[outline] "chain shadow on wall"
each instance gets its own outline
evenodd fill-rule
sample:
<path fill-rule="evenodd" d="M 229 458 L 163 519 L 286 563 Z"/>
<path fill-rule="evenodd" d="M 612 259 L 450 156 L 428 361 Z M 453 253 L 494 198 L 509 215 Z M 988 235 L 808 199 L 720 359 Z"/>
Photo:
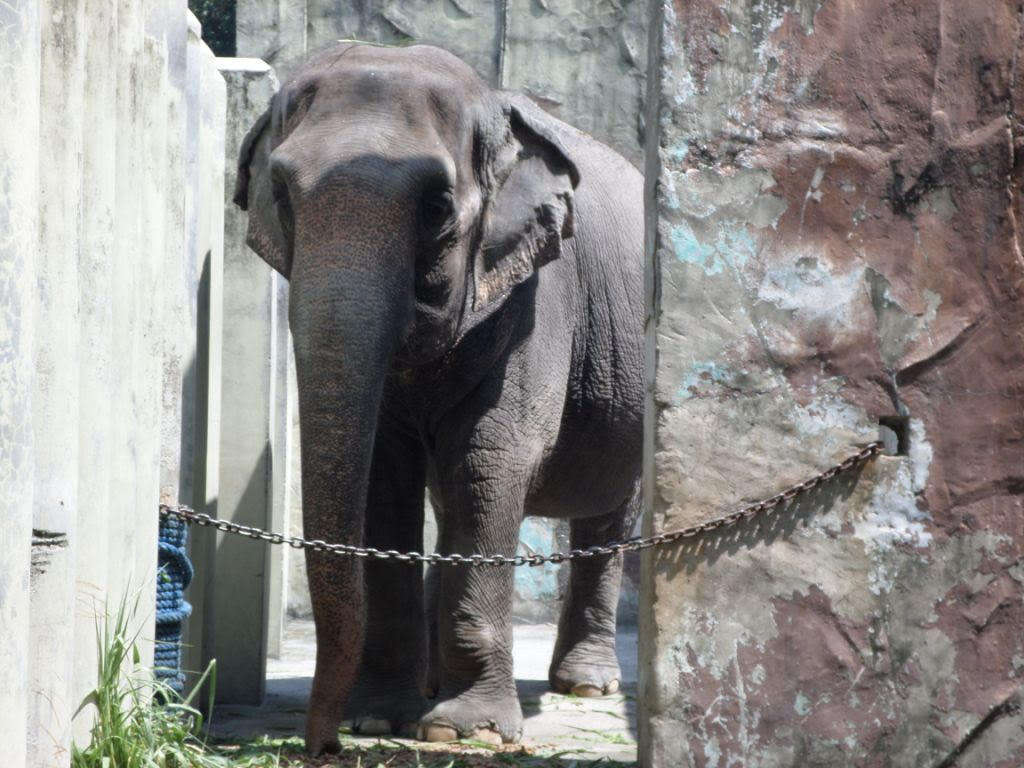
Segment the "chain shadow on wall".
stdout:
<path fill-rule="evenodd" d="M 807 527 L 811 521 L 826 514 L 848 499 L 854 492 L 866 467 L 862 465 L 852 470 L 836 476 L 824 484 L 804 493 L 770 513 L 742 520 L 730 526 L 714 530 L 680 541 L 677 545 L 653 550 L 651 555 L 656 575 L 670 580 L 683 574 L 692 575 L 702 563 L 711 568 L 722 555 L 734 555 L 741 550 L 772 543 L 780 539 L 789 541 L 799 527 Z M 845 529 L 847 520 L 843 519 L 842 524 Z"/>

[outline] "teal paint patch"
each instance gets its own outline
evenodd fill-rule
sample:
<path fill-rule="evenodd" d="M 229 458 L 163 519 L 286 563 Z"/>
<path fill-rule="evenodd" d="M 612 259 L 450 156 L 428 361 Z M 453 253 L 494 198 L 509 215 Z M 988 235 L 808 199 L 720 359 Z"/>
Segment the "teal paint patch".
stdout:
<path fill-rule="evenodd" d="M 676 256 L 680 261 L 703 267 L 706 272 L 714 268 L 714 249 L 701 243 L 696 237 L 689 225 L 685 223 L 680 223 L 671 229 L 671 238 Z"/>
<path fill-rule="evenodd" d="M 727 267 L 734 270 L 743 268 L 748 260 L 756 254 L 756 242 L 743 223 L 735 221 L 724 221 L 717 225 L 713 242 L 702 242 L 687 222 L 681 222 L 672 228 L 670 234 L 675 254 L 680 261 L 698 266 L 709 276 L 721 274 Z"/>
<path fill-rule="evenodd" d="M 516 593 L 522 598 L 532 600 L 556 600 L 559 594 L 557 568 L 516 568 L 515 587 Z M 522 554 L 540 553 L 544 554 L 557 550 L 557 544 L 555 536 L 555 522 L 542 518 L 525 518 L 520 529 L 520 545 L 519 549 Z"/>
<path fill-rule="evenodd" d="M 677 404 L 701 395 L 710 383 L 729 386 L 732 377 L 728 371 L 712 361 L 696 363 L 690 368 L 676 392 L 675 399 Z"/>

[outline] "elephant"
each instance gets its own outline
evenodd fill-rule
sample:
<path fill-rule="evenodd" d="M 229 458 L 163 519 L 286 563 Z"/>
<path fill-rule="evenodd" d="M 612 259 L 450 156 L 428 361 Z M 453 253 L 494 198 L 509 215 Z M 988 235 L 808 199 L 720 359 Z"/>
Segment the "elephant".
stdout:
<path fill-rule="evenodd" d="M 567 519 L 573 548 L 585 548 L 630 536 L 639 511 L 644 402 L 643 177 L 626 159 L 598 141 L 551 116 L 523 95 L 494 89 L 455 55 L 431 46 L 382 46 L 345 41 L 312 55 L 293 73 L 243 139 L 233 201 L 248 213 L 247 244 L 288 281 L 288 312 L 298 383 L 304 530 L 307 538 L 403 551 L 422 551 L 425 492 L 436 508 L 439 552 L 514 555 L 524 514 Z M 470 737 L 501 744 L 521 739 L 523 717 L 513 675 L 511 644 L 512 567 L 420 567 L 305 551 L 318 648 L 305 728 L 306 748 L 312 755 L 339 750 L 338 725 L 350 719 L 358 732 L 405 734 L 431 741 Z M 573 560 L 548 675 L 555 691 L 604 696 L 619 686 L 614 627 L 623 556 L 609 555 Z"/>

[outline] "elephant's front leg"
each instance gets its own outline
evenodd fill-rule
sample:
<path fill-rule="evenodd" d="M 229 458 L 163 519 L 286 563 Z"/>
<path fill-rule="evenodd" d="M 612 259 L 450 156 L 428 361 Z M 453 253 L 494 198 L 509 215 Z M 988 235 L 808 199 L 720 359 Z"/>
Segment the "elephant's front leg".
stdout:
<path fill-rule="evenodd" d="M 448 741 L 457 738 L 472 738 L 493 743 L 518 741 L 522 731 L 522 716 L 513 675 L 511 615 L 513 582 L 512 566 L 461 566 L 440 566 L 437 601 L 438 666 L 436 704 L 422 717 L 419 737 L 428 741 Z M 472 484 L 450 501 L 446 498 L 438 548 L 443 553 L 515 554 L 522 513 L 522 500 L 513 489 L 490 490 L 465 498 L 477 484 Z"/>
<path fill-rule="evenodd" d="M 397 734 L 413 735 L 426 704 L 422 691 L 425 680 L 427 652 L 422 565 L 402 562 L 367 559 L 364 575 L 367 612 L 366 634 L 360 671 L 346 711 L 355 732 L 373 735 Z M 386 426 L 383 420 L 376 440 L 369 486 L 365 531 L 366 545 L 384 550 L 423 551 L 423 528 L 424 458 L 418 441 Z"/>

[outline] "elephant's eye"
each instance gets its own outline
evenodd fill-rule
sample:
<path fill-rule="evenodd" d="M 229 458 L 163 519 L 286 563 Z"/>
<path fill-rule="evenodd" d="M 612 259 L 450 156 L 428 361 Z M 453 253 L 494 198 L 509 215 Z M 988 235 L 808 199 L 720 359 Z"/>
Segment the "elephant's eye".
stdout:
<path fill-rule="evenodd" d="M 440 239 L 452 234 L 455 223 L 455 212 L 454 197 L 450 189 L 434 190 L 426 191 L 420 200 L 419 213 L 419 220 L 421 228 L 424 234 L 434 239 Z"/>

